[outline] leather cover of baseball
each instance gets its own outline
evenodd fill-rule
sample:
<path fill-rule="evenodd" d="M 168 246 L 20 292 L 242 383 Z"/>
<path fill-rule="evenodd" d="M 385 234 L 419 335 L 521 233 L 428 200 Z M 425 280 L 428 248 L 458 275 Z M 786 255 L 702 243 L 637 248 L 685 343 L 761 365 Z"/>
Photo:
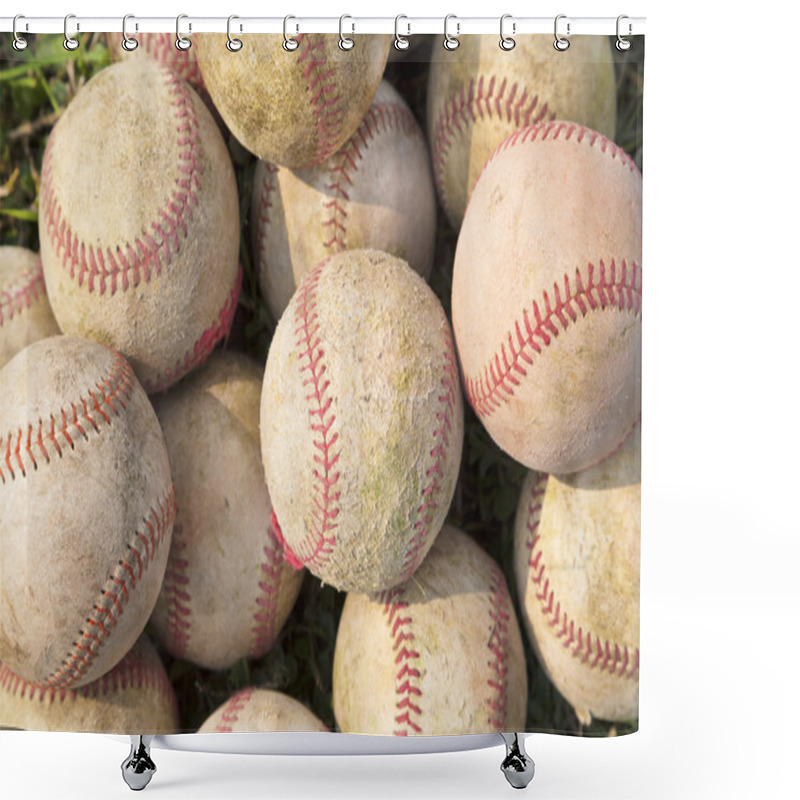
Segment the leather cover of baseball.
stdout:
<path fill-rule="evenodd" d="M 238 692 L 209 716 L 198 730 L 198 733 L 257 732 L 327 732 L 328 728 L 310 711 L 301 702 L 278 691 L 248 687 Z"/>

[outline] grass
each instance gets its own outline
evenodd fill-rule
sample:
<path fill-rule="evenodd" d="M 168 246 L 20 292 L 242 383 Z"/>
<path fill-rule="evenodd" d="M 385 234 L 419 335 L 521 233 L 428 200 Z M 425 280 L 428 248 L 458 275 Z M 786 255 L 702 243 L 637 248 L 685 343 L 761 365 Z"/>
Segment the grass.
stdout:
<path fill-rule="evenodd" d="M 37 205 L 42 157 L 51 127 L 81 87 L 111 60 L 103 36 L 87 37 L 75 55 L 64 52 L 59 36 L 37 37 L 24 55 L 11 50 L 10 37 L 0 38 L 0 245 L 16 244 L 38 251 Z M 337 622 L 346 596 L 306 575 L 298 602 L 272 650 L 258 662 L 239 661 L 229 671 L 211 672 L 164 654 L 164 660 L 178 696 L 184 728 L 193 730 L 235 691 L 251 684 L 282 690 L 306 703 L 332 730 L 335 726 L 331 702 L 331 679 Z M 472 535 L 503 567 L 519 617 L 512 565 L 514 514 L 526 470 L 497 448 L 466 403 L 465 441 L 459 482 L 448 520 Z M 241 256 L 245 280 L 228 346 L 245 351 L 264 363 L 275 324 L 259 294 L 250 249 L 249 212 L 255 159 L 229 136 L 228 142 L 240 192 Z M 556 730 L 586 736 L 605 736 L 636 730 L 637 722 L 613 725 L 600 722 L 582 728 L 573 711 L 544 674 L 524 637 L 529 680 L 527 729 Z M 622 54 L 615 50 L 618 105 L 617 141 L 642 168 L 642 120 L 643 42 L 639 39 L 631 50 Z M 423 43 L 413 60 L 388 64 L 386 76 L 404 96 L 424 130 L 428 67 Z M 449 292 L 457 236 L 439 209 L 435 264 L 430 283 L 449 315 Z"/>

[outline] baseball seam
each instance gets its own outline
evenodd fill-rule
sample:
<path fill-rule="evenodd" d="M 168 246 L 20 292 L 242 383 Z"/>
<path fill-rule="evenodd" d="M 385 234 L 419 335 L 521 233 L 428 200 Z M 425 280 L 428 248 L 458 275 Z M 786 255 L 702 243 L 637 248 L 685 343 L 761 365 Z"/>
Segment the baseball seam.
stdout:
<path fill-rule="evenodd" d="M 205 88 L 197 60 L 191 49 L 183 51 L 175 47 L 171 35 L 164 33 L 140 34 L 140 43 L 146 52 L 152 56 L 155 60 L 168 65 L 173 69 L 185 80 L 201 88 Z"/>
<path fill-rule="evenodd" d="M 276 176 L 279 171 L 279 167 L 267 162 L 261 162 L 264 168 L 259 207 L 259 222 L 257 234 L 258 248 L 262 259 L 265 259 L 267 255 L 267 247 L 266 240 L 267 230 L 270 224 L 270 210 L 273 205 L 272 199 L 273 193 L 278 189 L 278 184 Z"/>
<path fill-rule="evenodd" d="M 513 124 L 515 128 L 523 128 L 541 121 L 548 115 L 548 108 L 546 103 L 540 105 L 538 96 L 529 94 L 528 90 L 516 82 L 510 83 L 507 78 L 482 75 L 476 80 L 472 77 L 445 101 L 435 122 L 432 146 L 432 152 L 435 179 L 443 207 L 449 216 L 449 204 L 444 183 L 444 174 L 447 156 L 454 140 L 457 136 L 480 120 L 497 118 Z"/>
<path fill-rule="evenodd" d="M 378 601 L 383 604 L 383 609 L 393 641 L 392 649 L 395 654 L 394 663 L 398 670 L 395 676 L 396 709 L 394 735 L 401 736 L 420 734 L 422 730 L 417 718 L 423 713 L 419 704 L 422 693 L 419 683 L 422 674 L 418 668 L 419 653 L 413 646 L 415 637 L 411 627 L 413 620 L 408 614 L 408 602 L 401 599 L 405 591 L 403 586 L 379 593 Z"/>
<path fill-rule="evenodd" d="M 179 176 L 167 204 L 155 212 L 155 217 L 133 242 L 121 242 L 105 247 L 97 247 L 80 239 L 67 223 L 53 185 L 51 161 L 54 143 L 57 139 L 58 129 L 54 129 L 46 150 L 42 170 L 41 199 L 47 235 L 62 266 L 81 288 L 85 284 L 88 291 L 114 295 L 118 290 L 126 291 L 143 281 L 148 284 L 154 275 L 160 276 L 163 269 L 169 265 L 175 253 L 179 251 L 181 239 L 188 239 L 187 220 L 193 219 L 192 207 L 198 205 L 197 193 L 201 187 L 200 175 L 203 169 L 199 156 L 200 151 L 199 124 L 191 97 L 183 80 L 170 68 L 162 67 L 161 72 L 172 94 L 177 125 L 178 165 Z"/>
<path fill-rule="evenodd" d="M 90 668 L 123 613 L 131 594 L 153 561 L 157 552 L 168 534 L 174 521 L 176 510 L 174 486 L 150 510 L 147 517 L 142 519 L 143 527 L 135 531 L 126 547 L 126 552 L 108 578 L 86 619 L 85 625 L 59 668 L 55 670 L 43 681 L 36 683 L 57 688 L 68 688 L 83 677 Z"/>
<path fill-rule="evenodd" d="M 324 162 L 335 150 L 342 125 L 343 109 L 335 78 L 335 71 L 333 67 L 328 67 L 324 40 L 318 39 L 314 42 L 309 34 L 297 34 L 297 39 L 301 48 L 297 58 L 298 64 L 302 64 L 303 77 L 307 83 L 306 89 L 309 95 L 312 112 L 316 125 L 316 148 L 312 166 Z"/>
<path fill-rule="evenodd" d="M 563 291 L 555 281 L 553 285 L 553 301 L 547 291 L 543 291 L 539 301 L 534 300 L 531 308 L 524 308 L 522 320 L 515 320 L 513 328 L 507 334 L 506 339 L 478 372 L 478 377 L 465 376 L 465 390 L 470 403 L 479 417 L 488 417 L 514 396 L 514 390 L 534 365 L 534 356 L 539 354 L 563 331 L 578 321 L 578 311 L 583 318 L 591 311 L 614 309 L 640 316 L 642 299 L 641 268 L 634 261 L 629 268 L 624 258 L 618 267 L 613 258 L 608 268 L 603 260 L 598 261 L 598 268 L 590 262 L 583 273 L 576 267 L 574 291 L 568 274 L 563 276 Z"/>
<path fill-rule="evenodd" d="M 508 670 L 507 653 L 510 612 L 507 588 L 504 576 L 498 567 L 493 565 L 490 587 L 490 608 L 489 613 L 492 623 L 492 628 L 488 644 L 488 648 L 492 656 L 488 663 L 490 674 L 487 684 L 492 693 L 489 699 L 489 725 L 499 731 L 504 731 L 506 726 L 507 688 L 507 676 Z"/>
<path fill-rule="evenodd" d="M 164 669 L 147 661 L 126 656 L 117 666 L 96 680 L 76 689 L 57 688 L 50 686 L 43 686 L 23 679 L 4 664 L 0 664 L 0 690 L 9 695 L 33 701 L 65 702 L 69 700 L 74 701 L 80 697 L 95 698 L 132 688 L 153 690 L 158 694 L 174 703 L 174 692 Z"/>
<path fill-rule="evenodd" d="M 335 161 L 330 170 L 330 181 L 326 188 L 333 196 L 323 207 L 329 212 L 327 218 L 322 221 L 324 247 L 335 253 L 347 249 L 346 233 L 347 205 L 350 200 L 350 192 L 354 184 L 353 174 L 358 171 L 359 163 L 364 157 L 364 153 L 380 135 L 400 130 L 407 135 L 422 136 L 411 112 L 400 103 L 386 103 L 373 103 L 370 107 L 355 133 L 335 155 Z M 325 241 L 326 234 L 330 237 Z"/>
<path fill-rule="evenodd" d="M 333 399 L 328 392 L 330 381 L 325 375 L 327 367 L 324 361 L 325 352 L 321 344 L 320 325 L 316 309 L 316 290 L 322 271 L 331 259 L 325 259 L 303 281 L 298 290 L 298 302 L 295 314 L 298 357 L 301 375 L 310 374 L 302 380 L 303 387 L 309 387 L 305 398 L 309 405 L 310 428 L 315 437 L 312 443 L 315 451 L 313 472 L 312 501 L 314 508 L 310 525 L 305 525 L 305 538 L 297 550 L 295 560 L 307 566 L 318 569 L 327 562 L 336 544 L 335 531 L 338 525 L 336 519 L 340 511 L 338 503 L 340 492 L 336 488 L 341 473 L 334 470 L 341 454 L 334 448 L 340 435 L 332 428 L 337 416 L 332 411 Z"/>
<path fill-rule="evenodd" d="M 253 692 L 252 688 L 245 688 L 237 693 L 230 699 L 220 715 L 220 720 L 215 727 L 215 732 L 232 732 L 234 726 L 238 720 L 238 715 L 245 707 L 250 700 Z"/>
<path fill-rule="evenodd" d="M 251 657 L 259 658 L 265 654 L 273 644 L 275 637 L 277 607 L 280 596 L 280 586 L 282 581 L 283 559 L 271 524 L 268 529 L 268 541 L 263 548 L 264 558 L 260 566 L 261 579 L 258 583 L 259 593 L 256 599 L 257 609 L 253 615 L 254 625 L 252 629 L 253 641 L 251 648 Z"/>
<path fill-rule="evenodd" d="M 30 308 L 41 298 L 46 298 L 46 293 L 41 262 L 37 261 L 34 265 L 24 271 L 13 281 L 0 291 L 0 326 Z"/>
<path fill-rule="evenodd" d="M 162 588 L 166 602 L 166 617 L 165 644 L 175 657 L 185 657 L 191 634 L 191 614 L 188 569 L 188 559 L 184 553 L 187 547 L 187 542 L 183 535 L 183 526 L 177 523 L 177 512 L 167 566 Z"/>
<path fill-rule="evenodd" d="M 548 478 L 544 474 L 532 483 L 526 524 L 527 532 L 525 547 L 532 552 L 528 564 L 530 581 L 535 588 L 535 596 L 540 606 L 540 611 L 554 632 L 557 639 L 563 639 L 562 645 L 574 657 L 590 668 L 611 674 L 621 678 L 638 680 L 639 670 L 639 649 L 607 640 L 603 640 L 598 636 L 576 624 L 556 598 L 547 573 L 542 550 L 537 547 L 540 539 L 538 532 L 543 499 Z"/>
<path fill-rule="evenodd" d="M 416 512 L 416 520 L 413 525 L 413 531 L 403 563 L 401 582 L 408 580 L 419 565 L 425 552 L 425 548 L 430 532 L 432 519 L 438 507 L 438 502 L 445 476 L 445 463 L 447 458 L 454 413 L 457 401 L 458 383 L 458 372 L 453 341 L 449 325 L 445 323 L 443 330 L 445 340 L 444 357 L 444 373 L 441 379 L 442 391 L 438 398 L 440 407 L 436 414 L 436 426 L 432 435 L 434 445 L 429 454 L 433 458 L 433 462 L 426 472 L 427 483 L 422 493 L 422 501 Z"/>
<path fill-rule="evenodd" d="M 31 423 L 7 434 L 4 441 L 0 437 L 0 480 L 2 484 L 27 477 L 31 470 L 36 471 L 45 463 L 49 465 L 54 457 L 62 458 L 67 447 L 73 451 L 82 439 L 88 442 L 90 429 L 100 435 L 102 425 L 110 427 L 114 418 L 119 416 L 121 410 L 125 410 L 134 388 L 134 375 L 129 363 L 120 355 L 114 352 L 111 370 L 74 402 L 70 402 L 44 420 L 39 417 L 38 424 Z"/>

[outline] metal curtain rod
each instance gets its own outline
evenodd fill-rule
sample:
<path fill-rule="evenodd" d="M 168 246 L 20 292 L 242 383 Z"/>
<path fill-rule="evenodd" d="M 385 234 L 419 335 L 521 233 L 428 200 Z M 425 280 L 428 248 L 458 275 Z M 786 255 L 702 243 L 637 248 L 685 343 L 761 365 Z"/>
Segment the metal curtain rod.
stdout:
<path fill-rule="evenodd" d="M 579 35 L 615 35 L 617 31 L 617 19 L 613 17 L 600 18 L 560 16 L 559 30 L 568 36 Z M 495 34 L 499 31 L 500 17 L 460 17 L 451 15 L 448 21 L 448 30 L 455 36 L 473 34 Z M 72 35 L 96 32 L 122 33 L 122 17 L 86 17 L 70 14 L 69 29 Z M 348 34 L 395 34 L 395 17 L 347 17 L 344 30 Z M 533 34 L 554 34 L 554 17 L 515 17 L 506 15 L 505 22 L 506 29 L 510 35 Z M 17 33 L 22 34 L 63 34 L 65 29 L 65 17 L 52 17 L 20 16 L 17 21 Z M 231 29 L 237 34 L 284 33 L 284 17 L 239 17 Z M 131 35 L 138 33 L 176 33 L 176 17 L 143 17 L 129 16 L 126 30 Z M 340 33 L 339 17 L 301 17 L 292 18 L 290 33 Z M 399 23 L 399 30 L 402 35 L 429 34 L 443 34 L 445 27 L 444 17 L 402 17 Z M 216 32 L 225 34 L 228 30 L 228 17 L 182 16 L 181 29 L 183 34 Z M 645 17 L 627 17 L 624 23 L 623 36 L 632 36 L 645 34 Z M 2 16 L 0 20 L 0 32 L 12 33 L 14 16 Z"/>

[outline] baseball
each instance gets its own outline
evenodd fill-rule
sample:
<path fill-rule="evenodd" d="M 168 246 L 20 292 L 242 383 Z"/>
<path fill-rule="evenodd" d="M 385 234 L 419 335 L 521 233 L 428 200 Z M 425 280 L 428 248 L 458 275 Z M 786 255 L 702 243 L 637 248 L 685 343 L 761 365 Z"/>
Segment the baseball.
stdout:
<path fill-rule="evenodd" d="M 303 565 L 323 581 L 343 591 L 374 592 L 406 581 L 426 555 L 442 525 L 455 489 L 463 438 L 463 409 L 450 327 L 440 303 L 423 279 L 401 260 L 378 251 L 355 250 L 329 257 L 305 277 L 278 325 L 268 355 L 261 404 L 261 438 L 264 469 L 288 559 L 297 566 Z"/>
<path fill-rule="evenodd" d="M 241 280 L 238 265 L 239 225 L 237 188 L 227 148 L 209 112 L 190 86 L 169 69 L 147 59 L 119 63 L 97 73 L 76 96 L 52 130 L 43 160 L 39 226 L 45 282 L 56 319 L 63 332 L 93 339 L 124 353 L 148 392 L 162 391 L 204 360 L 230 329 Z"/>
<path fill-rule="evenodd" d="M 589 467 L 614 451 L 639 419 L 641 387 L 641 172 L 620 148 L 596 132 L 565 122 L 555 122 L 524 129 L 512 135 L 496 150 L 475 186 L 457 242 L 452 289 L 453 327 L 468 400 L 494 441 L 509 455 L 529 468 L 548 473 L 569 473 Z"/>
<path fill-rule="evenodd" d="M 408 583 L 373 596 L 348 594 L 342 614 L 336 641 L 333 674 L 333 705 L 337 723 L 342 732 L 399 735 L 453 735 L 524 730 L 527 706 L 527 675 L 521 635 L 503 574 L 498 566 L 469 536 L 446 524 L 428 556 Z"/>
<path fill-rule="evenodd" d="M 386 82 L 382 82 L 363 120 L 351 138 L 335 154 L 318 166 L 298 171 L 259 161 L 254 180 L 251 224 L 261 292 L 275 319 L 279 319 L 304 274 L 326 257 L 347 249 L 375 248 L 400 257 L 425 278 L 431 273 L 436 231 L 435 199 L 427 149 L 422 132 L 402 97 Z"/>
<path fill-rule="evenodd" d="M 496 35 L 465 36 L 457 50 L 450 52 L 434 47 L 428 93 L 428 132 L 432 154 L 437 192 L 451 224 L 457 230 L 462 222 L 470 193 L 484 165 L 497 146 L 516 130 L 553 119 L 569 120 L 598 131 L 610 139 L 615 137 L 616 109 L 616 86 L 610 39 L 598 36 L 580 36 L 572 38 L 567 51 L 559 52 L 554 49 L 552 36 L 534 35 L 520 37 L 511 51 L 500 50 Z"/>
<path fill-rule="evenodd" d="M 248 687 L 238 692 L 209 716 L 198 730 L 198 733 L 257 732 L 327 732 L 328 728 L 310 711 L 301 703 L 293 698 L 277 691 Z"/>
<path fill-rule="evenodd" d="M 215 352 L 203 366 L 171 390 L 154 398 L 154 407 L 164 434 L 176 493 L 177 513 L 165 578 L 151 622 L 158 640 L 169 653 L 205 668 L 225 669 L 243 657 L 260 658 L 271 648 L 298 595 L 303 576 L 285 563 L 281 546 L 270 526 L 272 508 L 261 461 L 259 433 L 259 414 L 263 369 L 244 355 L 227 351 Z"/>
<path fill-rule="evenodd" d="M 32 343 L 0 370 L 1 401 L 0 408 L 0 507 L 0 661 L 34 686 L 58 689 L 77 688 L 93 681 L 114 667 L 139 637 L 153 609 L 164 575 L 175 513 L 175 501 L 164 438 L 149 400 L 124 357 L 98 344 L 74 337 L 58 336 Z"/>
<path fill-rule="evenodd" d="M 109 49 L 113 59 L 122 61 L 150 59 L 169 67 L 196 90 L 201 92 L 205 89 L 197 58 L 197 50 L 194 46 L 186 50 L 180 50 L 175 45 L 175 36 L 167 33 L 150 33 L 134 32 L 129 30 L 128 35 L 134 37 L 138 42 L 137 48 L 129 52 L 121 46 L 121 35 L 117 33 L 107 33 L 106 37 Z"/>
<path fill-rule="evenodd" d="M 515 573 L 526 630 L 540 662 L 561 694 L 571 703 L 581 724 L 588 725 L 593 717 L 611 721 L 635 720 L 638 716 L 640 519 L 640 439 L 638 426 L 617 453 L 589 470 L 567 476 L 554 477 L 531 472 L 524 485 L 515 522 L 514 559 Z"/>
<path fill-rule="evenodd" d="M 59 689 L 28 683 L 0 662 L 0 726 L 27 730 L 85 732 L 125 734 L 135 733 L 169 734 L 179 732 L 178 706 L 175 694 L 165 669 L 153 645 L 143 635 L 114 668 L 92 682 L 78 689 Z"/>
<path fill-rule="evenodd" d="M 36 253 L 21 247 L 3 245 L 0 249 L 0 368 L 9 361 L 15 354 L 34 341 L 56 335 L 60 332 L 52 313 L 46 293 L 41 262 Z"/>

